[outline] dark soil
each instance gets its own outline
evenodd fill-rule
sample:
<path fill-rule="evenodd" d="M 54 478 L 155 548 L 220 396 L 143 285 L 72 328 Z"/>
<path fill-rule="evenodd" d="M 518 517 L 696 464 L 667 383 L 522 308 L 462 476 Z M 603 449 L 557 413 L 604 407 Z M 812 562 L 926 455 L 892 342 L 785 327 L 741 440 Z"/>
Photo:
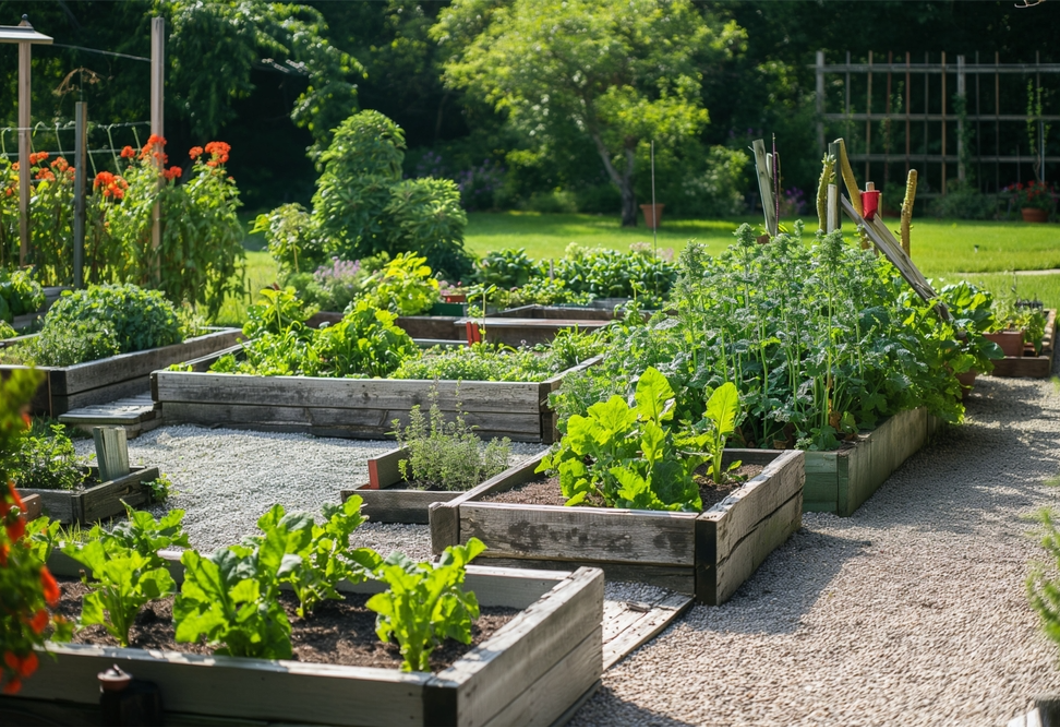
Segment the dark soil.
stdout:
<path fill-rule="evenodd" d="M 482 498 L 483 502 L 522 504 L 551 505 L 563 506 L 567 500 L 562 494 L 557 477 L 537 479 L 504 492 L 488 494 Z M 708 510 L 762 471 L 763 467 L 759 465 L 744 465 L 729 474 L 727 481 L 718 487 L 709 478 L 706 467 L 697 471 L 695 476 L 700 485 L 700 494 L 703 504 L 702 511 Z M 603 503 L 587 503 L 588 506 L 603 506 Z"/>
<path fill-rule="evenodd" d="M 347 594 L 344 601 L 323 601 L 307 620 L 299 619 L 296 614 L 297 600 L 291 593 L 282 593 L 281 600 L 293 627 L 291 636 L 295 661 L 399 669 L 402 661 L 397 645 L 380 643 L 375 631 L 375 613 L 364 607 L 369 595 Z M 173 597 L 147 604 L 142 610 L 130 632 L 130 647 L 210 655 L 214 649 L 198 643 L 176 643 L 172 615 Z M 445 669 L 479 644 L 485 641 L 520 612 L 515 608 L 483 607 L 472 629 L 472 643 L 467 645 L 448 639 L 431 653 L 430 668 L 435 672 Z M 78 579 L 58 578 L 62 591 L 58 612 L 74 621 L 80 614 L 82 596 L 89 590 Z M 101 626 L 93 626 L 76 633 L 73 643 L 117 646 L 117 641 Z"/>

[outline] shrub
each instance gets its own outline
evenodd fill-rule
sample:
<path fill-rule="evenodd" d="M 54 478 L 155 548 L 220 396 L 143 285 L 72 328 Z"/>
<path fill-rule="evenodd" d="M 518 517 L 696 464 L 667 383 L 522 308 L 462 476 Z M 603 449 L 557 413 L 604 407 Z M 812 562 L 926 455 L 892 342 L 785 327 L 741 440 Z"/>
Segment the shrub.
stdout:
<path fill-rule="evenodd" d="M 180 326 L 176 310 L 160 291 L 148 291 L 131 284 L 121 285 L 99 285 L 76 291 L 65 291 L 46 316 L 42 334 L 55 335 L 57 331 L 71 328 L 80 323 L 94 321 L 103 322 L 112 333 L 121 353 L 134 352 L 173 344 L 181 341 Z"/>
<path fill-rule="evenodd" d="M 75 451 L 73 443 L 66 434 L 64 424 L 46 425 L 35 420 L 31 429 L 23 433 L 19 440 L 17 449 L 6 458 L 5 468 L 21 488 L 74 490 L 86 479 L 86 473 L 80 468 L 81 462 Z"/>
<path fill-rule="evenodd" d="M 950 185 L 947 193 L 936 198 L 929 207 L 929 213 L 936 218 L 984 220 L 996 218 L 998 210 L 998 198 L 993 195 L 986 195 L 971 185 L 959 182 L 955 182 Z"/>
<path fill-rule="evenodd" d="M 0 268 L 0 322 L 12 323 L 15 316 L 27 314 L 36 312 L 45 302 L 45 295 L 41 286 L 35 282 L 27 271 L 19 270 L 9 273 Z"/>
<path fill-rule="evenodd" d="M 84 320 L 73 322 L 65 326 L 53 326 L 45 328 L 38 336 L 4 352 L 3 359 L 11 363 L 28 363 L 44 366 L 70 366 L 109 357 L 121 353 L 118 342 L 109 324 L 100 320 Z"/>

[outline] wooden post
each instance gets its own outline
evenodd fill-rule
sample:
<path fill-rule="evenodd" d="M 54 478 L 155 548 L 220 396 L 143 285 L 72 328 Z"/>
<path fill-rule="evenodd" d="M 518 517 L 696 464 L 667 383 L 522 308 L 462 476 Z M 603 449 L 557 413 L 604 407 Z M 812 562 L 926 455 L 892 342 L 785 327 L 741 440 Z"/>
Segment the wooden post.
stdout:
<path fill-rule="evenodd" d="M 826 231 L 840 230 L 842 217 L 839 206 L 837 195 L 834 209 L 831 200 L 831 196 L 829 196 L 828 205 L 828 228 Z M 837 183 L 842 174 L 842 167 L 840 159 L 842 152 L 840 144 L 836 142 L 832 142 L 828 144 L 828 154 L 836 159 L 836 175 Z M 837 190 L 838 196 L 838 184 L 836 184 Z"/>
<path fill-rule="evenodd" d="M 838 199 L 838 189 L 837 185 L 833 183 L 828 185 L 827 192 L 827 226 L 826 233 L 830 233 L 840 229 L 839 223 L 840 217 Z"/>
<path fill-rule="evenodd" d="M 816 51 L 816 101 L 817 123 L 817 132 L 819 147 L 822 151 L 825 147 L 824 119 L 825 107 L 825 84 L 824 65 L 825 59 L 823 50 Z"/>
<path fill-rule="evenodd" d="M 74 238 L 73 261 L 73 286 L 79 289 L 84 287 L 85 202 L 86 155 L 87 139 L 87 103 L 79 100 L 75 107 L 75 148 L 74 159 L 75 169 L 74 192 L 74 211 L 73 230 Z"/>
<path fill-rule="evenodd" d="M 965 58 L 962 54 L 957 56 L 957 95 L 963 102 L 963 112 L 957 117 L 958 157 L 958 180 L 963 183 L 966 178 L 965 160 L 966 152 L 965 119 L 967 115 L 966 81 L 965 70 Z"/>
<path fill-rule="evenodd" d="M 156 17 L 152 18 L 151 35 L 151 134 L 164 138 L 164 18 Z M 161 203 L 156 201 L 152 214 L 152 247 L 154 255 L 154 275 L 156 284 L 161 284 L 161 262 L 160 258 L 161 238 Z M 161 156 L 157 161 L 159 169 L 159 188 L 163 183 L 163 164 Z"/>
<path fill-rule="evenodd" d="M 31 192 L 30 170 L 31 120 L 31 44 L 27 42 L 19 42 L 18 114 L 19 178 L 20 261 L 20 266 L 25 266 L 29 263 L 30 241 L 30 230 L 29 207 Z M 23 24 L 29 24 L 24 18 Z"/>
<path fill-rule="evenodd" d="M 93 435 L 100 474 L 100 482 L 107 482 L 128 475 L 130 471 L 126 430 L 122 427 L 93 427 Z"/>
<path fill-rule="evenodd" d="M 942 195 L 945 195 L 947 190 L 947 164 L 946 160 L 947 148 L 947 115 L 946 111 L 947 105 L 946 91 L 947 85 L 946 60 L 946 55 L 944 51 L 941 54 L 941 156 L 942 160 L 941 165 L 941 178 L 940 191 Z"/>
<path fill-rule="evenodd" d="M 777 233 L 777 223 L 771 171 L 771 158 L 766 152 L 764 141 L 760 139 L 753 141 L 756 170 L 763 209 L 766 230 L 770 237 L 775 237 Z"/>

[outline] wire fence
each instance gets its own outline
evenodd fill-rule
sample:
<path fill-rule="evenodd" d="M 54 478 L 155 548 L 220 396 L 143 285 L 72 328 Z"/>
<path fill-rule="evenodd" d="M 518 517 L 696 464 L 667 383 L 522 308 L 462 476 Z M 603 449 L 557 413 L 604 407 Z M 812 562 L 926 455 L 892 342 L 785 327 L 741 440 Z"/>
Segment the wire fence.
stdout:
<path fill-rule="evenodd" d="M 123 148 L 128 145 L 139 151 L 145 141 L 147 133 L 142 140 L 140 130 L 150 128 L 150 121 L 103 124 L 89 122 L 86 131 L 86 156 L 94 177 L 102 167 L 114 170 L 120 169 L 119 157 Z M 0 127 L 0 157 L 10 159 L 18 157 L 18 133 L 27 129 L 30 133 L 30 148 L 32 153 L 47 152 L 50 157 L 61 156 L 72 162 L 75 148 L 75 121 L 56 123 L 39 122 L 31 127 Z M 98 156 L 109 157 L 111 163 L 97 162 Z M 68 145 L 63 143 L 64 135 L 69 141 Z"/>

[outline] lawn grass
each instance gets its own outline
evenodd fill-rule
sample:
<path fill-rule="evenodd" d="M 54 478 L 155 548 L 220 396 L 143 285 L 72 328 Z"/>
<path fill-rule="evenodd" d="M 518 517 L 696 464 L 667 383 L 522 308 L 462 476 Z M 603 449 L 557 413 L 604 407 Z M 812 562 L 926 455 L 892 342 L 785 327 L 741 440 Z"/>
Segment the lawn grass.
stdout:
<path fill-rule="evenodd" d="M 1001 221 L 984 222 L 923 219 L 913 221 L 911 240 L 912 259 L 927 277 L 938 279 L 939 284 L 965 278 L 1001 296 L 1011 294 L 1013 277 L 1009 271 L 1060 269 L 1060 225 Z M 620 228 L 618 217 L 584 214 L 548 214 L 528 212 L 502 212 L 498 213 L 470 213 L 465 238 L 466 249 L 479 255 L 504 248 L 525 248 L 530 256 L 537 259 L 561 258 L 569 244 L 627 250 L 632 243 L 652 243 L 652 231 L 644 227 Z M 663 218 L 657 237 L 657 248 L 681 251 L 691 238 L 707 244 L 708 253 L 724 250 L 733 240 L 733 232 L 744 222 L 760 228 L 761 217 L 742 217 L 719 220 Z M 265 250 L 261 236 L 246 238 L 248 290 L 255 292 L 276 281 L 276 265 Z M 1060 307 L 1060 275 L 1016 276 L 1016 294 L 1023 298 L 1038 298 L 1051 307 Z M 240 324 L 245 318 L 246 300 L 229 299 L 222 310 L 219 323 Z M 897 231 L 899 220 L 887 220 L 890 227 Z M 852 235 L 854 229 L 848 222 L 843 229 Z M 814 218 L 805 218 L 808 227 L 816 222 Z M 789 228 L 795 220 L 782 220 Z"/>

